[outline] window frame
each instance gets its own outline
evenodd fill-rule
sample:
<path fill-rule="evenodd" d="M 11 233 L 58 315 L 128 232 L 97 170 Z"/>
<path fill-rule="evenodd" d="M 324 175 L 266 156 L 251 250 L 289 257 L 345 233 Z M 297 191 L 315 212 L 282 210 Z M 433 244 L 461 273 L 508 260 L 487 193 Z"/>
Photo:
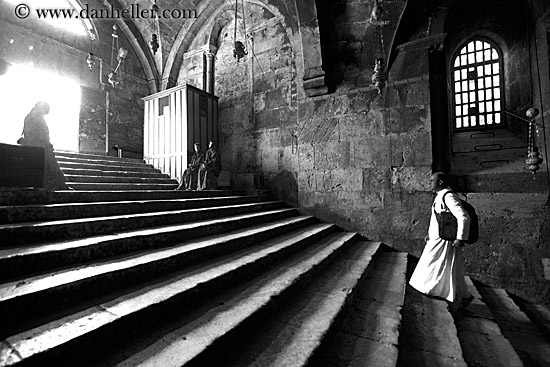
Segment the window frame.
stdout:
<path fill-rule="evenodd" d="M 468 39 L 459 46 L 453 54 L 450 60 L 449 76 L 450 82 L 450 93 L 451 91 L 450 102 L 451 122 L 452 126 L 451 129 L 453 133 L 458 133 L 466 131 L 484 131 L 488 129 L 495 129 L 506 128 L 507 124 L 506 119 L 505 106 L 504 65 L 503 52 L 496 42 L 486 37 L 476 36 Z M 498 62 L 499 73 L 500 105 L 500 123 L 487 124 L 483 125 L 479 125 L 479 121 L 476 126 L 458 127 L 456 125 L 457 114 L 456 113 L 457 104 L 456 97 L 457 97 L 455 75 L 455 71 L 467 69 L 473 65 L 477 68 L 479 66 L 494 63 L 494 60 Z M 488 43 L 492 50 L 496 51 L 498 59 L 484 62 L 476 62 L 458 67 L 455 66 L 457 58 L 461 57 L 461 51 L 466 47 L 473 42 L 475 44 L 476 41 Z M 478 85 L 478 78 L 477 75 L 475 81 L 476 85 L 475 90 L 477 107 L 479 104 L 478 94 L 480 90 L 486 90 L 486 88 L 480 89 Z M 477 111 L 478 122 L 481 114 Z M 466 104 L 459 104 L 462 106 Z"/>

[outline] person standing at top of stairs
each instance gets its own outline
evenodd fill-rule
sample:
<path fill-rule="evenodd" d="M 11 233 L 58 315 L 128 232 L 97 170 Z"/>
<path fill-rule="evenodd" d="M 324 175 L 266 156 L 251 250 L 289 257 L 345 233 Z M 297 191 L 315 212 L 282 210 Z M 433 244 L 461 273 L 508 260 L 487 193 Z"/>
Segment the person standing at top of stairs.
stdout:
<path fill-rule="evenodd" d="M 48 103 L 39 100 L 26 117 L 24 121 L 24 126 L 21 138 L 17 141 L 19 145 L 30 146 L 44 148 L 44 188 L 51 190 L 65 190 L 69 189 L 66 183 L 65 177 L 58 163 L 53 150 L 53 146 L 50 141 L 49 130 L 44 118 L 50 111 L 50 107 Z"/>
<path fill-rule="evenodd" d="M 465 279 L 462 248 L 469 235 L 470 219 L 469 215 L 462 207 L 456 193 L 450 191 L 448 184 L 448 178 L 442 171 L 432 174 L 430 181 L 432 190 L 437 193 L 433 203 L 428 234 L 426 238 L 426 244 L 416 267 L 411 277 L 409 284 L 415 289 L 427 295 L 445 299 L 449 302 L 451 311 L 467 307 L 474 297 L 469 293 Z M 456 235 L 451 236 L 454 240 L 443 238 L 437 216 L 449 211 L 456 219 Z"/>

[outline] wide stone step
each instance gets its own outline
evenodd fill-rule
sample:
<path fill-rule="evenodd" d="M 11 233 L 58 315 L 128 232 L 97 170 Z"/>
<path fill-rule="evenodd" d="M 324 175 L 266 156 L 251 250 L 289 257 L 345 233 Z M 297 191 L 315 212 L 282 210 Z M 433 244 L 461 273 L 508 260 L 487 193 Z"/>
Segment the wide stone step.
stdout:
<path fill-rule="evenodd" d="M 32 246 L 24 246 L 0 250 L 0 279 L 13 279 L 27 274 L 31 274 L 91 261 L 145 250 L 158 249 L 180 243 L 183 238 L 189 241 L 213 233 L 218 233 L 221 243 L 226 243 L 227 248 L 231 248 L 227 242 L 238 240 L 240 246 L 248 245 L 280 235 L 316 223 L 316 219 L 309 216 L 293 216 L 296 212 L 282 211 L 272 211 L 240 215 L 218 219 L 202 221 L 185 224 L 134 230 L 111 234 L 94 236 L 82 239 L 43 243 Z"/>
<path fill-rule="evenodd" d="M 65 239 L 83 238 L 87 236 L 119 232 L 125 230 L 186 223 L 202 220 L 223 218 L 221 217 L 248 213 L 275 210 L 295 211 L 295 209 L 284 209 L 285 203 L 275 201 L 225 206 L 210 208 L 203 208 L 134 214 L 73 219 L 56 221 L 30 222 L 0 225 L 0 236 L 3 240 L 1 244 L 2 248 L 7 248 L 26 244 Z"/>
<path fill-rule="evenodd" d="M 381 255 L 383 244 L 360 240 L 347 246 L 343 251 L 328 267 L 317 275 L 307 287 L 295 294 L 292 303 L 284 304 L 263 323 L 262 328 L 258 329 L 232 348 L 239 352 L 230 354 L 225 360 L 218 363 L 237 367 L 316 366 L 326 365 L 327 350 L 333 346 L 334 337 L 344 328 L 353 327 L 348 316 L 355 311 L 362 287 L 361 283 L 366 271 L 371 268 L 373 261 Z M 375 327 L 376 325 L 360 325 L 361 320 L 355 320 L 355 328 Z M 370 365 L 358 359 L 355 363 L 341 364 L 339 366 L 358 365 Z M 404 295 L 403 289 L 401 295 L 402 300 Z"/>
<path fill-rule="evenodd" d="M 399 338 L 399 348 L 398 367 L 430 367 L 434 366 L 447 367 L 469 367 L 464 360 L 462 349 L 453 317 L 449 311 L 447 301 L 426 296 L 417 291 L 407 284 L 403 312 L 402 329 Z M 407 279 L 408 281 L 417 261 L 410 258 Z"/>
<path fill-rule="evenodd" d="M 73 190 L 105 191 L 148 190 L 172 190 L 177 188 L 179 184 L 178 180 L 171 179 L 168 175 L 164 174 L 157 169 L 141 160 L 86 154 L 82 154 L 67 152 L 57 152 L 56 156 L 60 166 L 65 175 L 68 187 Z"/>
<path fill-rule="evenodd" d="M 35 318 L 39 319 L 58 309 L 71 307 L 94 296 L 101 296 L 117 289 L 142 283 L 171 272 L 180 270 L 185 267 L 204 262 L 243 248 L 247 246 L 254 246 L 258 243 L 253 236 L 259 232 L 255 229 L 237 231 L 218 237 L 206 237 L 199 240 L 182 242 L 164 249 L 159 247 L 110 259 L 79 264 L 73 267 L 37 273 L 38 275 L 16 278 L 4 283 L 0 287 L 0 309 L 6 317 L 1 319 L 4 330 L 0 330 L 0 335 L 4 336 L 10 330 L 18 330 Z M 292 232 L 300 239 L 303 233 L 308 233 L 307 241 L 311 241 L 335 230 L 334 226 L 326 224 L 312 224 L 304 228 L 298 228 L 284 233 Z M 36 310 L 35 304 L 41 304 L 41 308 Z M 260 233 L 260 237 L 265 237 L 265 233 Z"/>
<path fill-rule="evenodd" d="M 62 170 L 69 169 L 82 169 L 108 171 L 118 171 L 141 172 L 159 172 L 152 165 L 146 164 L 141 163 L 141 164 L 136 163 L 131 165 L 123 165 L 115 164 L 118 162 L 114 162 L 111 164 L 103 164 L 99 162 L 79 161 L 69 161 L 59 160 L 58 162 Z"/>
<path fill-rule="evenodd" d="M 55 150 L 54 152 L 56 156 L 63 157 L 81 158 L 96 159 L 109 159 L 119 161 L 137 161 L 144 162 L 141 159 L 124 157 L 110 156 L 105 154 L 93 153 L 80 153 L 76 152 L 59 150 Z"/>
<path fill-rule="evenodd" d="M 326 268 L 349 246 L 353 246 L 355 235 L 348 233 L 336 233 L 325 238 L 302 252 L 290 257 L 278 266 L 272 268 L 255 278 L 215 297 L 190 316 L 180 313 L 170 329 L 166 329 L 140 350 L 135 349 L 116 351 L 111 359 L 98 361 L 92 365 L 115 366 L 119 367 L 128 366 L 236 366 L 230 357 L 246 353 L 249 345 L 247 337 L 259 333 L 265 341 L 274 336 L 261 331 L 264 326 L 270 325 L 280 308 L 286 309 L 297 301 L 309 297 L 311 293 L 301 294 L 316 276 L 322 276 Z M 314 311 L 337 309 L 339 304 L 347 297 L 347 292 L 341 289 L 325 290 L 337 292 L 328 298 L 333 302 L 310 305 L 315 308 L 311 310 L 318 322 L 317 329 L 321 330 L 330 324 L 330 320 L 324 320 L 329 314 L 321 316 Z M 354 281 L 351 277 L 348 281 L 343 281 L 341 285 L 353 286 Z M 314 320 L 301 319 L 312 327 Z M 299 336 L 288 333 L 288 341 Z M 314 339 L 312 334 L 309 340 Z"/>
<path fill-rule="evenodd" d="M 527 301 L 518 297 L 513 298 L 515 301 L 531 320 L 541 331 L 544 336 L 550 341 L 550 309 L 540 304 L 534 304 Z"/>
<path fill-rule="evenodd" d="M 90 182 L 86 183 L 76 182 L 72 182 L 68 181 L 67 184 L 70 187 L 75 190 L 96 191 L 120 191 L 135 190 L 139 191 L 148 190 L 172 190 L 177 189 L 178 185 L 177 181 L 173 180 L 172 183 L 165 183 L 167 184 L 159 183 L 154 184 L 142 183 L 96 183 Z"/>
<path fill-rule="evenodd" d="M 162 177 L 158 178 L 152 177 L 142 177 L 120 176 L 108 176 L 102 175 L 98 176 L 76 175 L 71 175 L 65 174 L 66 182 L 77 183 L 115 183 L 134 184 L 132 183 L 141 184 L 172 184 L 176 181 L 168 177 Z"/>
<path fill-rule="evenodd" d="M 349 241 L 357 235 L 345 233 L 323 237 L 323 233 L 333 226 L 320 224 L 273 239 L 179 271 L 166 278 L 115 294 L 111 297 L 99 299 L 97 303 L 89 301 L 88 306 L 43 324 L 11 334 L 1 343 L 0 366 L 7 366 L 34 357 L 38 365 L 60 365 L 58 361 L 47 359 L 53 355 L 43 353 L 62 346 L 66 352 L 59 354 L 65 366 L 70 353 L 84 362 L 89 360 L 84 354 L 91 352 L 93 357 L 103 359 L 102 366 L 110 365 L 106 351 L 111 345 L 110 337 L 118 343 L 126 341 L 115 335 L 132 326 L 136 320 L 146 321 L 149 317 L 158 319 L 161 314 L 166 319 L 181 315 L 185 318 L 191 316 L 190 305 L 202 306 L 206 305 L 204 296 L 220 294 L 220 290 L 237 285 L 268 269 L 274 269 L 253 282 L 251 290 L 255 294 L 244 297 L 241 292 L 237 292 L 225 302 L 209 303 L 209 314 L 191 320 L 177 329 L 173 328 L 168 338 L 174 341 L 166 343 L 166 339 L 160 339 L 154 349 L 167 346 L 172 352 L 155 353 L 153 357 L 161 357 L 170 354 L 179 363 L 194 359 L 210 346 L 222 339 L 231 339 L 230 331 L 246 327 L 254 319 L 267 316 L 268 307 L 284 293 L 288 294 L 304 280 L 308 280 Z M 44 282 L 44 287 L 58 287 L 71 282 L 80 282 L 85 277 L 96 277 L 100 271 L 114 273 L 122 266 L 139 266 L 140 261 L 145 261 L 143 256 L 132 259 L 121 259 L 114 264 L 106 263 L 99 266 L 74 270 L 74 276 L 60 273 Z M 146 349 L 141 349 L 142 354 L 129 356 L 132 360 L 127 365 L 137 366 L 140 358 L 151 358 Z M 101 342 L 102 354 L 97 356 L 89 339 L 80 337 L 94 333 L 92 344 Z M 174 365 L 160 362 L 155 365 L 166 367 Z M 154 252 L 151 256 L 162 256 Z M 150 330 L 156 323 L 150 323 Z M 175 342 L 176 335 L 181 337 Z M 150 269 L 159 269 L 157 265 Z"/>
<path fill-rule="evenodd" d="M 379 252 L 374 259 L 374 263 L 370 264 L 364 277 L 359 284 L 356 294 L 352 301 L 342 326 L 337 332 L 335 340 L 322 358 L 328 361 L 324 365 L 328 367 L 357 366 L 395 367 L 397 363 L 399 350 L 399 337 L 402 326 L 402 314 L 405 297 L 407 262 L 407 253 L 391 251 L 384 247 L 384 251 Z"/>
<path fill-rule="evenodd" d="M 216 196 L 212 197 L 190 198 L 158 200 L 148 200 L 88 202 L 73 202 L 57 204 L 24 205 L 4 206 L 0 206 L 0 224 L 28 222 L 65 220 L 70 219 L 129 214 L 175 210 L 181 210 L 234 205 L 257 202 L 257 198 L 253 196 Z"/>
<path fill-rule="evenodd" d="M 125 167 L 129 167 L 150 166 L 150 165 L 145 163 L 143 160 L 127 159 L 121 159 L 114 157 L 109 157 L 107 156 L 103 157 L 91 158 L 84 156 L 65 156 L 56 154 L 57 161 L 61 164 L 78 164 L 82 163 L 87 164 L 97 164 L 109 166 Z"/>
<path fill-rule="evenodd" d="M 550 366 L 549 310 L 538 307 L 466 278 L 475 299 L 466 310 L 451 313 L 445 301 L 423 295 L 406 285 L 406 266 L 410 275 L 415 258 L 308 216 L 258 191 L 175 191 L 178 183 L 142 160 L 65 152 L 55 152 L 72 190 L 52 192 L 39 189 L 0 190 L 0 366 L 33 366 L 132 367 L 137 366 L 332 367 L 355 366 L 398 367 Z M 496 151 L 476 143 L 485 154 L 483 160 L 497 153 L 514 158 L 513 150 Z M 474 153 L 461 153 L 465 159 Z"/>
<path fill-rule="evenodd" d="M 475 285 L 485 301 L 492 311 L 504 336 L 509 340 L 523 362 L 525 366 L 541 367 L 550 365 L 550 342 L 541 332 L 538 328 L 518 306 L 505 290 L 496 288 L 488 287 L 478 283 Z"/>
<path fill-rule="evenodd" d="M 465 278 L 470 292 L 475 298 L 466 310 L 460 311 L 455 314 L 455 322 L 462 347 L 465 361 L 471 366 L 512 367 L 521 367 L 525 366 L 508 339 L 504 337 L 491 311 L 487 306 L 469 277 Z"/>
<path fill-rule="evenodd" d="M 20 190 L 0 191 L 0 204 L 4 206 L 11 205 L 46 204 L 97 202 L 108 202 L 140 200 L 168 200 L 186 198 L 201 198 L 221 196 L 245 195 L 247 193 L 243 190 L 205 190 L 201 191 L 171 190 L 146 190 L 108 191 L 80 191 L 70 190 L 53 192 L 44 190 L 22 189 Z M 258 192 L 253 195 L 259 200 L 267 197 L 264 193 Z"/>
<path fill-rule="evenodd" d="M 122 177 L 130 177 L 153 178 L 170 178 L 167 174 L 162 173 L 158 171 L 147 171 L 143 172 L 135 171 L 125 171 L 117 170 L 105 171 L 97 169 L 89 169 L 67 168 L 63 168 L 63 171 L 66 177 L 69 176 L 99 176 Z"/>

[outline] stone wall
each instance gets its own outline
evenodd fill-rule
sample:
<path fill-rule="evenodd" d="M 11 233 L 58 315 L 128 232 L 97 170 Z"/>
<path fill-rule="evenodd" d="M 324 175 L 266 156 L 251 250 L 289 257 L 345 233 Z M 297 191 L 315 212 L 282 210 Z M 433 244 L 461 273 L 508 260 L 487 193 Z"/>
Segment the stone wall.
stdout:
<path fill-rule="evenodd" d="M 256 180 L 236 180 L 233 184 L 266 184 L 282 199 L 312 214 L 364 234 L 369 238 L 401 243 L 406 246 L 424 236 L 422 225 L 427 223 L 425 208 L 429 207 L 432 194 L 426 193 L 426 186 L 431 169 L 429 87 L 427 78 L 417 78 L 411 82 L 395 84 L 381 95 L 370 84 L 372 66 L 368 60 L 358 61 L 347 77 L 354 80 L 353 85 L 345 87 L 333 94 L 306 99 L 299 79 L 300 63 L 297 57 L 295 35 L 277 18 L 256 19 L 257 24 L 252 30 L 254 46 L 246 58 L 237 63 L 233 56 L 233 24 L 229 23 L 220 33 L 220 42 L 216 56 L 216 93 L 220 98 L 220 148 L 225 154 L 221 164 L 235 175 L 252 175 Z M 351 17 L 339 30 L 338 37 L 344 39 L 346 24 L 359 24 L 355 8 L 366 5 L 355 3 L 341 15 Z M 417 199 L 426 202 L 425 206 L 416 204 Z M 357 73 L 361 73 L 361 81 L 354 79 Z M 342 68 L 351 60 L 343 59 Z M 358 60 L 366 59 L 366 54 L 362 53 Z M 250 13 L 265 16 L 260 11 Z"/>
<path fill-rule="evenodd" d="M 239 61 L 233 56 L 234 42 L 234 20 L 227 23 L 220 31 L 215 59 L 215 94 L 219 96 L 220 138 L 219 146 L 222 154 L 222 169 L 232 172 L 232 183 L 234 187 L 269 187 L 282 194 L 288 202 L 297 204 L 297 144 L 297 78 L 296 51 L 292 33 L 278 17 L 259 6 L 252 5 L 247 12 L 252 15 L 252 19 L 247 19 L 247 33 L 252 36 L 247 43 L 247 55 Z M 244 34 L 239 21 L 238 25 L 237 39 L 244 42 Z"/>
<path fill-rule="evenodd" d="M 216 57 L 216 94 L 220 96 L 220 123 L 226 155 L 224 165 L 235 175 L 253 175 L 256 179 L 238 181 L 233 184 L 267 184 L 280 198 L 321 219 L 360 233 L 373 240 L 381 240 L 397 249 L 420 255 L 428 226 L 433 195 L 428 189 L 428 179 L 441 158 L 433 156 L 434 141 L 443 144 L 440 150 L 445 156 L 449 140 L 447 130 L 433 127 L 447 122 L 438 105 L 438 120 L 433 120 L 433 102 L 440 103 L 446 99 L 434 98 L 433 93 L 446 92 L 433 89 L 440 74 L 431 75 L 430 49 L 440 49 L 446 34 L 426 36 L 427 23 L 418 25 L 419 31 L 410 39 L 400 36 L 404 46 L 394 45 L 396 53 L 392 58 L 388 87 L 380 93 L 371 85 L 372 63 L 377 50 L 375 29 L 359 30 L 359 14 L 369 7 L 369 2 L 335 2 L 329 9 L 322 9 L 319 16 L 337 20 L 333 29 L 319 18 L 327 79 L 336 89 L 329 94 L 306 99 L 301 81 L 300 61 L 296 60 L 292 33 L 273 26 L 254 34 L 256 56 L 259 61 L 248 59 L 245 64 L 236 63 L 231 56 L 232 44 L 222 43 Z M 545 205 L 549 184 L 541 181 L 545 173 L 538 175 L 534 184 L 525 173 L 508 173 L 503 166 L 499 177 L 470 177 L 458 183 L 456 189 L 465 191 L 480 214 L 481 236 L 479 242 L 465 250 L 467 271 L 477 279 L 538 301 L 550 302 L 548 281 L 544 280 L 543 259 L 549 257 L 544 240 L 550 236 L 547 225 L 548 209 Z M 523 109 L 529 102 L 529 82 L 525 76 L 526 50 L 523 36 L 516 39 L 507 34 L 500 41 L 508 46 L 505 56 L 509 71 L 506 77 L 512 88 L 507 90 L 508 109 Z M 400 2 L 384 3 L 391 11 L 387 19 L 397 19 Z M 445 24 L 436 18 L 433 24 Z M 504 222 L 507 230 L 501 230 Z"/>
<path fill-rule="evenodd" d="M 299 165 L 299 187 L 300 207 L 327 220 L 338 222 L 348 229 L 360 232 L 370 239 L 410 246 L 409 241 L 424 237 L 426 213 L 431 195 L 426 193 L 428 179 L 431 171 L 430 126 L 429 101 L 418 97 L 423 94 L 415 92 L 427 89 L 427 81 L 420 80 L 415 83 L 397 85 L 389 88 L 380 96 L 374 87 L 348 91 L 344 94 L 318 97 L 300 103 Z"/>
<path fill-rule="evenodd" d="M 81 152 L 117 155 L 118 151 L 112 148 L 116 145 L 121 148 L 123 157 L 138 158 L 143 158 L 143 134 L 144 104 L 141 99 L 145 94 L 111 87 L 109 91 L 99 89 L 92 89 L 83 87 L 81 100 L 79 126 L 79 151 Z M 108 121 L 108 149 L 106 149 L 106 121 Z"/>
<path fill-rule="evenodd" d="M 82 90 L 82 95 L 80 108 L 79 131 L 79 152 L 105 152 L 105 141 L 106 101 L 106 95 L 103 91 L 84 87 Z"/>
<path fill-rule="evenodd" d="M 477 244 L 467 246 L 464 251 L 466 268 L 469 273 L 474 278 L 495 286 L 504 288 L 513 293 L 550 305 L 550 277 L 544 271 L 544 259 L 550 258 L 550 229 L 548 225 L 550 218 L 550 210 L 547 202 L 549 193 L 531 193 L 513 192 L 511 193 L 480 193 L 468 194 L 469 201 L 476 207 L 480 220 L 480 238 Z M 546 178 L 536 177 L 540 180 Z"/>

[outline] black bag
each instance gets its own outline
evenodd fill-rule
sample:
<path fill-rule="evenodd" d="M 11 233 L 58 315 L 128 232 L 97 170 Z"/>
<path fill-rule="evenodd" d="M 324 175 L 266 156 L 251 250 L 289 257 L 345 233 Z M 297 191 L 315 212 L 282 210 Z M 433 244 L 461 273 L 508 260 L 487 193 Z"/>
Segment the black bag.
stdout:
<path fill-rule="evenodd" d="M 451 212 L 436 213 L 434 207 L 434 211 L 439 227 L 439 235 L 441 239 L 452 241 L 456 240 L 457 226 L 457 220 Z M 470 229 L 468 239 L 463 242 L 470 244 L 477 242 L 479 235 L 479 229 L 478 216 L 473 206 L 465 200 L 459 199 L 462 207 L 469 215 L 470 219 Z M 449 210 L 445 202 L 445 195 L 453 191 L 449 191 L 444 194 L 442 199 L 445 206 Z"/>
<path fill-rule="evenodd" d="M 439 228 L 439 237 L 445 240 L 452 241 L 456 240 L 457 228 L 457 221 L 453 214 L 449 212 L 444 212 L 440 213 L 435 213 L 437 220 Z"/>

